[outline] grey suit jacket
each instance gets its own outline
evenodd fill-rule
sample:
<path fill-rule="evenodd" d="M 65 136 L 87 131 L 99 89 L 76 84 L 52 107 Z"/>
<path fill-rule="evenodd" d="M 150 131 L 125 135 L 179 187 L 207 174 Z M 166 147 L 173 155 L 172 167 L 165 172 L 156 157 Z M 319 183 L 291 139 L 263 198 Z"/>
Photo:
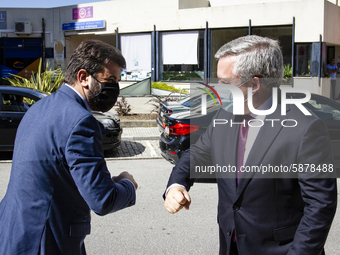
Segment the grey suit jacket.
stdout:
<path fill-rule="evenodd" d="M 218 189 L 218 221 L 222 233 L 220 243 L 221 254 L 229 254 L 230 244 L 232 240 L 232 232 L 236 233 L 237 244 L 240 254 L 244 255 L 287 254 L 298 254 L 319 255 L 322 251 L 336 210 L 337 194 L 335 171 L 326 173 L 311 170 L 310 165 L 332 168 L 333 160 L 326 126 L 323 121 L 314 116 L 305 116 L 295 105 L 287 108 L 286 116 L 281 116 L 280 107 L 266 119 L 277 119 L 272 128 L 271 122 L 265 123 L 260 130 L 244 166 L 274 166 L 301 167 L 300 171 L 272 175 L 255 172 L 243 173 L 239 183 L 236 182 L 236 173 L 216 173 Z M 214 128 L 212 122 L 207 130 L 193 146 L 183 155 L 171 174 L 168 184 L 179 183 L 189 189 L 194 180 L 189 175 L 195 171 L 195 166 L 210 164 L 214 166 L 236 166 L 237 158 L 237 145 L 239 125 L 235 128 L 225 125 L 216 125 Z M 215 115 L 214 119 L 236 120 L 234 116 L 222 109 Z M 280 122 L 285 123 L 284 119 L 295 119 L 299 124 L 295 127 L 283 127 Z"/>

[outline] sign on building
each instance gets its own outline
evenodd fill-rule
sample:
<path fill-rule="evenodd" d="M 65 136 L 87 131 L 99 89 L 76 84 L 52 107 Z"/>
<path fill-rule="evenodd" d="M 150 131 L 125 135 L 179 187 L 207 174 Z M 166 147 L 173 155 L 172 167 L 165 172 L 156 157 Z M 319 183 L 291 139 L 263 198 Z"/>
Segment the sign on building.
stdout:
<path fill-rule="evenodd" d="M 7 12 L 5 11 L 0 11 L 0 29 L 7 29 Z"/>
<path fill-rule="evenodd" d="M 97 21 L 80 22 L 66 23 L 62 24 L 62 29 L 63 31 L 76 30 L 81 30 L 96 29 L 105 28 L 105 20 L 99 20 Z"/>
<path fill-rule="evenodd" d="M 93 18 L 93 6 L 88 6 L 90 7 L 73 8 L 72 10 L 72 14 L 73 20 L 81 19 L 92 18 Z"/>

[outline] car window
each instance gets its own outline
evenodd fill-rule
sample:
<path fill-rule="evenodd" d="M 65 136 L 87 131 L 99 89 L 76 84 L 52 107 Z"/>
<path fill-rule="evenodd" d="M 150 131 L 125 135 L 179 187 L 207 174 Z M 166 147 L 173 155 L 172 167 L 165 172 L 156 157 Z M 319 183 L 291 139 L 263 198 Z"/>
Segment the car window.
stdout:
<path fill-rule="evenodd" d="M 20 112 L 26 112 L 29 108 L 31 105 L 35 103 L 35 100 L 31 98 L 16 94 L 12 93 L 2 93 L 2 97 L 1 99 L 2 101 L 0 105 L 0 109 L 1 111 Z"/>
<path fill-rule="evenodd" d="M 325 121 L 328 126 L 340 125 L 340 105 L 332 102 L 330 100 L 326 100 L 321 98 L 313 98 L 315 99 L 311 99 L 308 103 L 304 104 L 308 109 L 315 113 L 318 117 L 324 121 Z"/>
<path fill-rule="evenodd" d="M 187 97 L 179 101 L 178 102 L 184 106 L 192 108 L 194 108 L 200 105 L 201 104 L 202 96 L 203 95 L 207 96 L 206 97 L 207 102 L 214 100 L 214 102 L 219 99 L 218 98 L 217 95 L 211 90 L 208 88 L 204 88 L 204 90 L 203 90 L 199 88 L 195 88 L 197 89 L 193 90 L 197 92 L 193 93 Z M 208 91 L 210 94 L 210 95 L 207 93 Z M 211 94 L 212 96 L 212 97 L 210 96 Z"/>

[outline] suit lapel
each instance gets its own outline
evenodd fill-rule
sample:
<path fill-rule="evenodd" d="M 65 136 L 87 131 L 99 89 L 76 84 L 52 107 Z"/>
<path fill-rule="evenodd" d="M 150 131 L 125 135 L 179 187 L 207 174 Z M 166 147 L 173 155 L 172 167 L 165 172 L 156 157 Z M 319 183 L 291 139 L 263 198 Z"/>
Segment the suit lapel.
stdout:
<path fill-rule="evenodd" d="M 227 149 L 220 151 L 223 155 L 224 159 L 223 160 L 223 165 L 228 166 L 228 165 L 236 167 L 237 163 L 237 152 L 238 136 L 239 130 L 238 125 L 234 125 L 230 128 L 230 123 L 228 123 L 228 128 L 224 128 L 222 137 L 225 137 L 225 139 L 222 143 L 226 145 L 225 148 Z M 236 179 L 237 177 L 236 172 L 234 173 L 230 172 L 232 173 L 227 173 L 228 176 L 221 175 L 221 179 L 220 182 L 224 182 L 227 186 L 225 187 L 229 187 L 228 190 L 233 192 L 232 196 L 234 197 L 236 194 L 237 187 L 236 183 Z M 232 119 L 233 122 L 237 121 L 237 116 L 231 114 L 232 118 L 227 118 L 230 116 L 228 116 L 224 118 L 229 120 Z"/>
<path fill-rule="evenodd" d="M 252 147 L 246 162 L 244 166 L 259 166 L 263 160 L 263 159 L 278 135 L 282 128 L 281 121 L 285 118 L 281 114 L 281 105 L 278 105 L 276 111 L 272 114 L 265 117 L 264 124 L 261 128 Z M 237 197 L 239 197 L 252 179 L 255 173 L 250 172 L 248 173 L 246 172 L 242 174 L 242 178 L 239 181 L 237 192 Z M 289 104 L 287 107 L 287 113 L 290 109 Z M 277 120 L 272 123 L 269 119 Z"/>

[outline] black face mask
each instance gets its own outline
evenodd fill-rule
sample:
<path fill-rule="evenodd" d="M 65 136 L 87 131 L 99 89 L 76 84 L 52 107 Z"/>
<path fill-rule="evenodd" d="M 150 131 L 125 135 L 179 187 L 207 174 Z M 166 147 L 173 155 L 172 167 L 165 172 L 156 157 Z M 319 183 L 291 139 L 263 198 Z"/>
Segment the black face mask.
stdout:
<path fill-rule="evenodd" d="M 91 110 L 96 111 L 106 112 L 110 110 L 115 104 L 119 95 L 120 90 L 119 89 L 119 83 L 101 82 L 99 81 L 91 75 L 101 86 L 101 90 L 96 96 L 95 94 L 93 98 L 89 99 L 89 103 Z M 91 90 L 90 92 L 93 94 Z"/>

